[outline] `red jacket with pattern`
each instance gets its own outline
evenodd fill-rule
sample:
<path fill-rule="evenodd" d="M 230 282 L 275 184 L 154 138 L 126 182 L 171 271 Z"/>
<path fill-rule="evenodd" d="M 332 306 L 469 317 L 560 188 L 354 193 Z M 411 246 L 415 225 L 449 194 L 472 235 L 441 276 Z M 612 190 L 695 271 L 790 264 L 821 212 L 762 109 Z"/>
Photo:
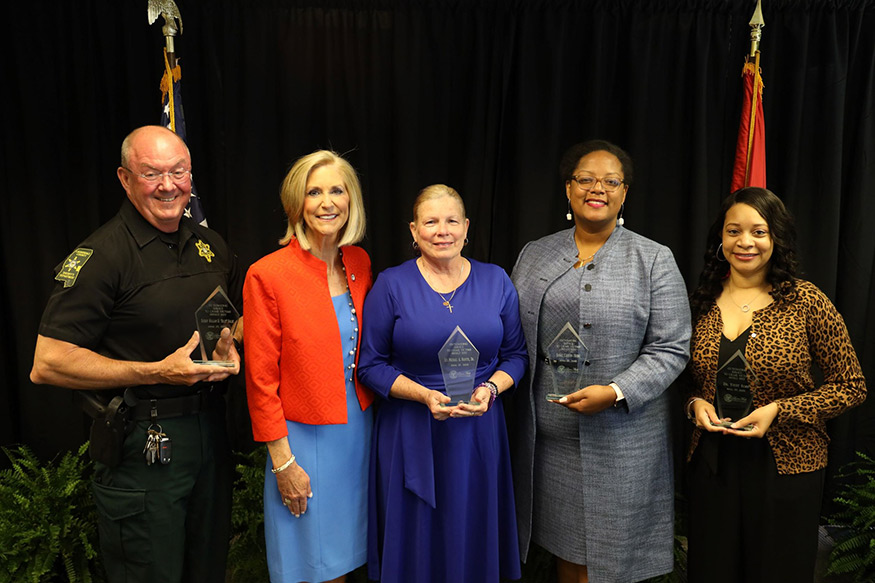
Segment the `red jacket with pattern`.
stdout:
<path fill-rule="evenodd" d="M 244 341 L 247 396 L 255 441 L 266 442 L 287 436 L 285 420 L 317 425 L 347 423 L 345 376 L 340 335 L 329 290 L 326 264 L 300 246 L 295 238 L 288 245 L 266 256 L 251 266 L 245 280 L 243 294 L 245 320 Z M 370 260 L 363 248 L 345 245 L 342 257 L 360 331 L 362 307 L 365 296 L 372 284 Z M 363 411 L 373 402 L 373 394 L 355 379 L 356 394 Z"/>

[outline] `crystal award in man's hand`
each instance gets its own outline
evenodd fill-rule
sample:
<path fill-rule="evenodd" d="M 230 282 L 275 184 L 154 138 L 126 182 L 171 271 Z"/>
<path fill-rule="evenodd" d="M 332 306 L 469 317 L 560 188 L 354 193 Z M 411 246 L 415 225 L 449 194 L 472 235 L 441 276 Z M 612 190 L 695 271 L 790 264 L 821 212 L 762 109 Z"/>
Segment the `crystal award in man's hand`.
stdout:
<path fill-rule="evenodd" d="M 201 359 L 193 361 L 198 364 L 232 367 L 236 364 L 231 361 L 224 361 L 210 360 L 221 335 L 221 331 L 225 328 L 229 328 L 233 336 L 240 315 L 220 285 L 215 289 L 195 312 L 196 326 L 200 339 L 200 345 Z"/>

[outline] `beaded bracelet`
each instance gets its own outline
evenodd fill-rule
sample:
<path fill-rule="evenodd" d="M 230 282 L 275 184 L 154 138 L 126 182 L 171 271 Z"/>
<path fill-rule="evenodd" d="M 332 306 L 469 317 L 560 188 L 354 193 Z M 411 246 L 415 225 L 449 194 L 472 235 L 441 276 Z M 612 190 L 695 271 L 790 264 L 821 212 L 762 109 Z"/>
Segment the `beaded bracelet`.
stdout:
<path fill-rule="evenodd" d="M 289 460 L 277 468 L 271 468 L 271 472 L 274 474 L 277 474 L 283 471 L 292 465 L 296 460 L 295 454 L 292 454 Z"/>
<path fill-rule="evenodd" d="M 489 410 L 493 404 L 498 395 L 498 387 L 494 382 L 487 380 L 477 386 L 476 388 L 485 387 L 490 390 L 490 398 L 487 405 L 487 410 Z"/>

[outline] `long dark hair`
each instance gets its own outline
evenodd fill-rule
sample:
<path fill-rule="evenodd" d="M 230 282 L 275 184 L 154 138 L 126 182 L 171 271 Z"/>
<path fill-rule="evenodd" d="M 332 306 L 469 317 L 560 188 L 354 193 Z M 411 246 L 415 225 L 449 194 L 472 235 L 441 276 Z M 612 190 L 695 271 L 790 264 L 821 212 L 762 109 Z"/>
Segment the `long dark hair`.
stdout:
<path fill-rule="evenodd" d="M 720 294 L 723 288 L 722 283 L 728 273 L 729 269 L 720 249 L 723 228 L 726 214 L 733 205 L 740 203 L 748 205 L 757 211 L 766 221 L 773 244 L 773 249 L 765 279 L 772 287 L 770 294 L 776 301 L 791 300 L 795 290 L 795 282 L 797 270 L 795 225 L 792 217 L 781 200 L 769 190 L 757 187 L 745 187 L 734 192 L 724 199 L 719 213 L 709 230 L 706 241 L 705 262 L 697 287 L 690 298 L 693 321 L 709 311 L 713 302 Z"/>

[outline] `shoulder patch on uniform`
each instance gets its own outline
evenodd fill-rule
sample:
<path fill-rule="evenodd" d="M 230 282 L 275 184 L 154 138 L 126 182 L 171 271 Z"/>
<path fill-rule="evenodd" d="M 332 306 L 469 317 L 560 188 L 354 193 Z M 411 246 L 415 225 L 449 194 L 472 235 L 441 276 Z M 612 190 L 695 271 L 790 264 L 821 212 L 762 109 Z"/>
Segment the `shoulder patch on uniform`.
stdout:
<path fill-rule="evenodd" d="M 199 239 L 196 244 L 198 251 L 199 256 L 204 257 L 209 264 L 215 255 L 215 254 L 210 248 L 209 244 L 205 243 Z"/>
<path fill-rule="evenodd" d="M 60 271 L 55 277 L 56 280 L 62 282 L 65 288 L 73 287 L 78 277 L 80 270 L 91 257 L 93 253 L 93 249 L 83 248 L 77 248 L 66 258 Z"/>

